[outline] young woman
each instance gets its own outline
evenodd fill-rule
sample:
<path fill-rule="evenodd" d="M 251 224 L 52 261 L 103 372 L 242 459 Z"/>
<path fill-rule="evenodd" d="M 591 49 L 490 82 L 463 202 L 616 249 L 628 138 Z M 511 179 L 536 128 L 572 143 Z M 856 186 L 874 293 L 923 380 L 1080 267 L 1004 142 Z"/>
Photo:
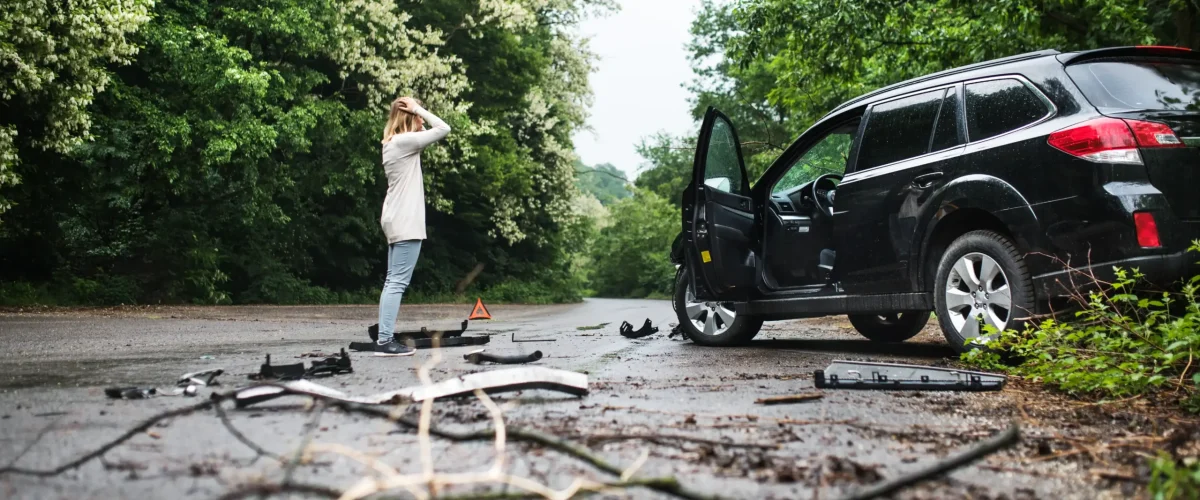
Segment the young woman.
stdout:
<path fill-rule="evenodd" d="M 426 147 L 447 136 L 451 129 L 445 122 L 425 109 L 413 97 L 402 97 L 392 103 L 390 114 L 383 136 L 382 156 L 384 169 L 388 180 L 388 190 L 382 209 L 381 224 L 388 241 L 388 269 L 379 307 L 379 329 L 375 356 L 411 356 L 415 351 L 394 338 L 395 324 L 403 294 L 410 282 L 419 254 L 422 241 L 426 238 L 424 193 L 420 154 Z M 426 121 L 432 126 L 428 131 L 424 127 Z"/>

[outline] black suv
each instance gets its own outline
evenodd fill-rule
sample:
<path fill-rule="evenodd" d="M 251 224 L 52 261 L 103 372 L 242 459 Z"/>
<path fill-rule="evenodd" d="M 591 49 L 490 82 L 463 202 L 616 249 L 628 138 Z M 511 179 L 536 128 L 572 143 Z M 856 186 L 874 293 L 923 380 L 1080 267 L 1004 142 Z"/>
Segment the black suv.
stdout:
<path fill-rule="evenodd" d="M 1200 231 L 1200 54 L 1174 47 L 1126 47 L 1071 53 L 1043 50 L 941 72 L 890 86 L 842 104 L 801 135 L 752 187 L 748 180 L 734 124 L 711 108 L 703 121 L 694 163 L 694 178 L 683 195 L 682 231 L 671 254 L 679 269 L 674 303 L 682 326 L 697 344 L 730 345 L 750 341 L 765 321 L 845 314 L 860 333 L 874 341 L 901 342 L 923 329 L 933 311 L 950 345 L 962 351 L 1004 329 L 1018 328 L 1054 298 L 1065 296 L 1082 271 L 1103 280 L 1115 266 L 1137 268 L 1154 281 L 1170 284 L 1193 270 L 1187 248 Z"/>

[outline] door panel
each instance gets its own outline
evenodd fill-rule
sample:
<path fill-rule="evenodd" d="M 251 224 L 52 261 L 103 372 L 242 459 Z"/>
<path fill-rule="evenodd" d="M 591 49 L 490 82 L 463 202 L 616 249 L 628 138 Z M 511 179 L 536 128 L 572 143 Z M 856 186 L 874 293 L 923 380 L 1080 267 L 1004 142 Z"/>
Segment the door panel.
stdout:
<path fill-rule="evenodd" d="M 853 173 L 845 177 L 838 187 L 834 219 L 834 229 L 838 253 L 836 257 L 835 276 L 846 292 L 876 294 L 914 291 L 909 271 L 919 257 L 911 254 L 916 246 L 912 244 L 919 226 L 917 218 L 933 193 L 946 183 L 947 175 L 964 150 L 965 135 L 962 125 L 960 95 L 956 86 L 879 104 L 870 111 L 864 133 L 864 149 L 876 144 L 876 151 L 857 157 L 892 162 L 873 168 L 872 162 L 855 164 Z"/>
<path fill-rule="evenodd" d="M 692 183 L 684 197 L 685 206 L 683 223 L 685 243 L 690 250 L 687 262 L 694 281 L 693 285 L 699 300 L 745 301 L 753 288 L 756 257 L 753 248 L 755 222 L 754 209 L 739 142 L 733 124 L 722 114 L 711 107 L 706 114 L 698 142 Z"/>

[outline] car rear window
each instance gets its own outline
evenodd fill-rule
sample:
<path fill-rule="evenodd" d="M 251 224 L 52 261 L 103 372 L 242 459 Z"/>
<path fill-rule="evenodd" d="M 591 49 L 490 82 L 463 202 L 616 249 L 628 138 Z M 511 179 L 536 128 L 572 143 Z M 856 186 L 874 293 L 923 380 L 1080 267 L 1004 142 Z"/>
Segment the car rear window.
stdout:
<path fill-rule="evenodd" d="M 967 84 L 965 87 L 968 134 L 969 140 L 973 142 L 991 138 L 1036 122 L 1046 116 L 1049 112 L 1047 105 L 1026 86 L 1017 79 L 998 79 Z"/>
<path fill-rule="evenodd" d="M 1200 64 L 1172 61 L 1104 61 L 1068 66 L 1066 71 L 1091 103 L 1102 111 L 1133 110 L 1182 110 L 1195 111 L 1200 110 Z"/>

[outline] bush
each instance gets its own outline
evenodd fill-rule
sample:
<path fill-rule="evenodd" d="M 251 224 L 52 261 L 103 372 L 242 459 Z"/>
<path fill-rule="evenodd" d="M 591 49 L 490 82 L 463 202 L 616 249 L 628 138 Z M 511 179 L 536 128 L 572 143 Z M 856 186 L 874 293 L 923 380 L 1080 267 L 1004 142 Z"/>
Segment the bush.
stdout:
<path fill-rule="evenodd" d="M 611 206 L 610 225 L 601 231 L 592 249 L 592 268 L 589 274 L 593 290 L 601 296 L 632 297 L 665 297 L 671 294 L 676 271 L 669 258 L 671 245 L 679 229 L 679 212 L 664 198 L 649 191 L 638 190 L 633 197 L 622 200 Z"/>
<path fill-rule="evenodd" d="M 1193 458 L 1178 462 L 1170 456 L 1162 452 L 1150 462 L 1151 472 L 1151 480 L 1148 488 L 1152 498 L 1156 500 L 1183 499 L 1191 499 L 1200 498 L 1200 462 Z"/>
<path fill-rule="evenodd" d="M 990 349 L 973 351 L 963 355 L 963 360 L 976 366 L 994 369 L 1002 368 L 1001 351 L 1022 362 L 1010 370 L 1017 374 L 1042 381 L 1072 394 L 1118 397 L 1152 394 L 1175 398 L 1184 408 L 1194 412 L 1200 411 L 1200 360 L 1196 359 L 1200 353 L 1200 303 L 1200 275 L 1184 282 L 1180 292 L 1147 293 L 1137 291 L 1143 277 L 1138 271 L 1116 270 L 1117 279 L 1108 287 L 1077 298 L 1082 306 L 1074 321 L 1066 322 L 1049 319 L 1023 332 L 1004 332 L 989 345 Z M 1200 252 L 1200 242 L 1190 250 Z"/>

